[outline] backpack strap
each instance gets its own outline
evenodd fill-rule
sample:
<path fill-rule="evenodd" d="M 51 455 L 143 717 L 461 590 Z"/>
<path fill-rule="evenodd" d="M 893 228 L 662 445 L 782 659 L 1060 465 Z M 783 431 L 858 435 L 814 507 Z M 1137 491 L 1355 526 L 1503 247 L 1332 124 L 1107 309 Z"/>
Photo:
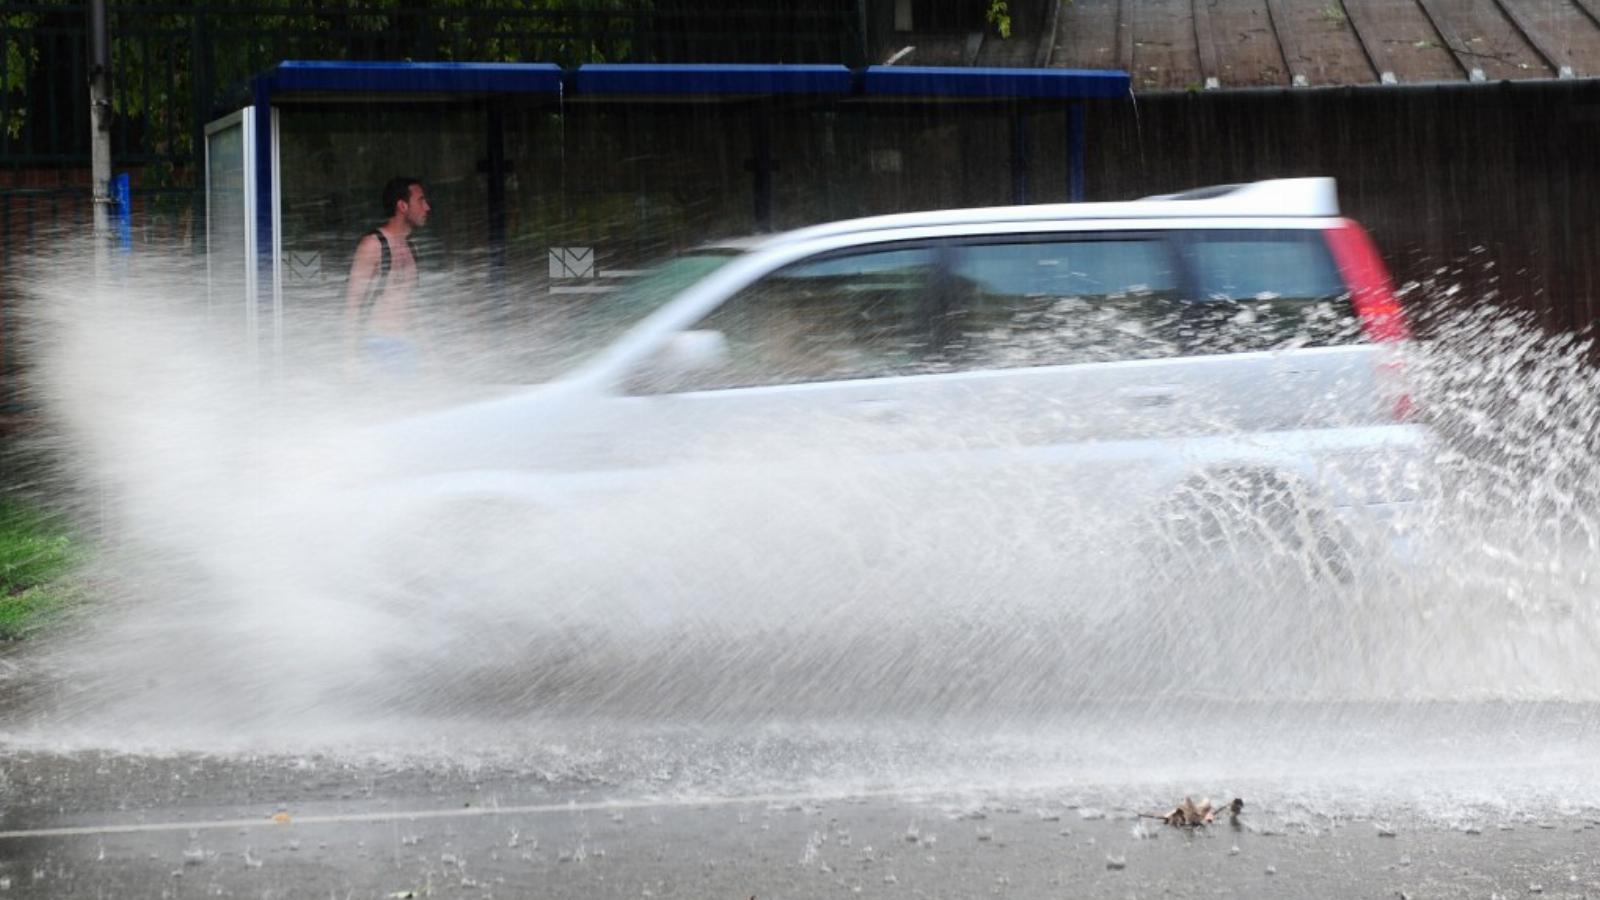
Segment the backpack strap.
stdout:
<path fill-rule="evenodd" d="M 375 229 L 369 233 L 378 239 L 380 247 L 379 277 L 369 284 L 360 304 L 358 321 L 363 325 L 376 299 L 386 287 L 392 261 L 392 255 L 388 240 L 380 229 Z M 408 234 L 407 240 L 410 247 L 410 238 Z"/>

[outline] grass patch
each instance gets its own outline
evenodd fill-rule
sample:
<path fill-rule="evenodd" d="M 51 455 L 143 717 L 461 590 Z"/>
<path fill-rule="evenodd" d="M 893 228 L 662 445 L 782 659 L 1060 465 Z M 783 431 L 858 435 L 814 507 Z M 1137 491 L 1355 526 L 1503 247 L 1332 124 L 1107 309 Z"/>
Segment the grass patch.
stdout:
<path fill-rule="evenodd" d="M 45 623 L 55 613 L 63 609 L 80 592 L 69 577 L 79 558 L 78 547 L 64 518 L 12 497 L 0 496 L 0 639 L 13 639 L 25 636 Z"/>

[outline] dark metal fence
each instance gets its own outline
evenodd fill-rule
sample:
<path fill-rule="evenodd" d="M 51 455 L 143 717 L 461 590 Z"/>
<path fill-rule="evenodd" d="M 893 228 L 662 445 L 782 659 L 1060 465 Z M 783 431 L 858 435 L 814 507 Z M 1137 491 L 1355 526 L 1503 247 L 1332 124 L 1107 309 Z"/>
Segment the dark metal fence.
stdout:
<path fill-rule="evenodd" d="M 298 7 L 292 0 L 274 4 L 109 5 L 115 103 L 114 156 L 120 166 L 170 168 L 169 180 L 184 180 L 205 122 L 243 101 L 248 77 L 284 59 L 483 61 L 538 61 L 574 65 L 586 62 L 862 62 L 864 51 L 855 0 L 798 0 L 786 3 L 752 2 L 718 10 L 680 0 L 547 10 L 528 9 L 506 0 L 459 8 Z M 86 164 L 89 140 L 86 106 L 86 5 L 80 2 L 4 2 L 0 12 L 0 168 Z"/>

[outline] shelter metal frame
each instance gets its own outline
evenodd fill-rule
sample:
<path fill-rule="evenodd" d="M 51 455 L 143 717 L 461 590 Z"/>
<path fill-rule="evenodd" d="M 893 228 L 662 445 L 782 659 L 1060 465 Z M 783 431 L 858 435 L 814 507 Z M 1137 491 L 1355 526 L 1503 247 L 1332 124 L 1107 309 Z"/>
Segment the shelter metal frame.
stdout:
<path fill-rule="evenodd" d="M 247 142 L 246 251 L 255 262 L 245 278 L 247 335 L 255 346 L 263 293 L 270 298 L 273 343 L 282 342 L 282 246 L 278 103 L 392 102 L 424 96 L 442 100 L 488 101 L 489 255 L 491 266 L 503 267 L 505 255 L 504 102 L 512 97 L 545 96 L 566 103 L 755 102 L 764 112 L 753 117 L 751 174 L 757 227 L 770 228 L 772 203 L 771 110 L 777 98 L 807 98 L 833 104 L 1007 104 L 1011 113 L 1012 201 L 1029 203 L 1027 111 L 1065 108 L 1064 152 L 1068 199 L 1080 201 L 1085 193 L 1086 102 L 1130 96 L 1131 78 L 1117 70 L 1028 69 L 817 65 L 689 65 L 587 64 L 568 71 L 549 63 L 467 63 L 284 61 L 250 80 L 250 106 L 206 126 L 207 138 L 218 129 L 242 123 Z"/>

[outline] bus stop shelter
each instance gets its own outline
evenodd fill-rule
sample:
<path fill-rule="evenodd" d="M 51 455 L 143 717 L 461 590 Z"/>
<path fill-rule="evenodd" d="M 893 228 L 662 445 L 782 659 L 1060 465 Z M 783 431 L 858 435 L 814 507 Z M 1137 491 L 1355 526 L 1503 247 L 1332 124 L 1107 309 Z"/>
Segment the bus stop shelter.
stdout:
<path fill-rule="evenodd" d="M 378 193 L 397 174 L 425 182 L 435 213 L 420 238 L 427 271 L 448 275 L 458 292 L 510 317 L 553 296 L 603 289 L 606 278 L 702 241 L 847 217 L 915 209 L 1084 199 L 1094 173 L 1086 171 L 1087 105 L 1129 98 L 1129 75 L 1119 71 L 815 65 L 585 65 L 568 71 L 552 64 L 283 62 L 251 80 L 248 105 L 206 126 L 207 266 L 212 307 L 222 313 L 242 302 L 248 346 L 281 350 L 287 329 L 303 314 L 338 308 L 351 253 L 358 238 L 384 219 Z"/>

